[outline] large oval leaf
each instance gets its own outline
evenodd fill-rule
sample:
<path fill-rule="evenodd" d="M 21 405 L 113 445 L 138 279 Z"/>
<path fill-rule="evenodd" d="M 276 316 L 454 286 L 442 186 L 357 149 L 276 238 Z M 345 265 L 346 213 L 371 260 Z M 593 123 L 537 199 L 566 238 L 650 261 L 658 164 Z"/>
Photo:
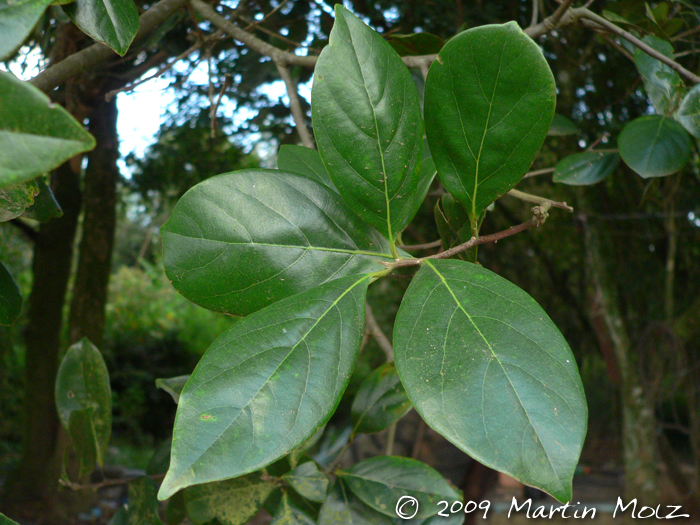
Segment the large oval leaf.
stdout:
<path fill-rule="evenodd" d="M 0 263 L 0 325 L 12 325 L 18 317 L 21 311 L 22 301 L 22 297 L 18 288 L 11 275 L 2 263 Z"/>
<path fill-rule="evenodd" d="M 55 387 L 55 400 L 59 418 L 63 426 L 75 437 L 80 433 L 80 442 L 90 439 L 95 442 L 90 444 L 90 449 L 95 450 L 89 454 L 102 466 L 111 433 L 112 412 L 111 407 L 111 392 L 107 368 L 100 352 L 88 339 L 84 339 L 71 346 L 64 357 L 58 370 Z"/>
<path fill-rule="evenodd" d="M 381 456 L 368 459 L 355 464 L 349 468 L 337 473 L 357 497 L 370 507 L 390 517 L 397 518 L 396 507 L 398 501 L 404 496 L 409 496 L 418 500 L 418 510 L 415 518 L 424 518 L 436 514 L 440 509 L 438 502 L 442 500 L 454 501 L 461 500 L 461 495 L 435 470 L 424 463 L 410 458 L 387 456 Z"/>
<path fill-rule="evenodd" d="M 133 0 L 77 0 L 62 6 L 64 11 L 80 29 L 95 40 L 108 46 L 121 56 L 125 55 L 139 28 L 139 17 L 137 8 Z"/>
<path fill-rule="evenodd" d="M 362 383 L 356 395 L 352 405 L 351 412 L 354 433 L 371 433 L 383 430 L 403 417 L 411 408 L 411 404 L 400 381 L 397 371 L 392 361 L 381 366 L 368 375 Z"/>
<path fill-rule="evenodd" d="M 244 170 L 211 178 L 190 189 L 180 200 L 162 230 L 165 270 L 177 290 L 193 302 L 210 309 L 237 315 L 247 315 L 281 299 L 339 277 L 381 270 L 378 259 L 392 260 L 389 245 L 379 233 L 354 215 L 338 195 L 327 187 L 300 175 L 272 170 Z"/>
<path fill-rule="evenodd" d="M 455 260 L 426 260 L 409 287 L 397 315 L 394 337 L 396 365 L 407 394 L 426 423 L 465 452 L 486 465 L 509 474 L 524 483 L 544 490 L 563 502 L 570 500 L 572 479 L 584 439 L 587 423 L 587 409 L 582 385 L 572 353 L 558 329 L 530 296 L 506 280 L 477 265 Z"/>
<path fill-rule="evenodd" d="M 675 116 L 675 117 L 685 128 L 685 129 L 695 137 L 700 139 L 700 83 L 694 87 L 685 95 Z"/>
<path fill-rule="evenodd" d="M 170 467 L 158 496 L 164 500 L 182 488 L 196 484 L 236 477 L 266 466 L 299 446 L 329 419 L 346 387 L 356 359 L 363 333 L 366 292 L 370 276 L 352 276 L 336 280 L 278 302 L 240 321 L 216 340 L 204 355 L 180 395 L 174 430 Z"/>
<path fill-rule="evenodd" d="M 619 165 L 620 157 L 618 153 L 613 151 L 588 151 L 568 156 L 560 161 L 556 166 L 553 178 L 553 181 L 570 185 L 587 185 L 594 184 L 608 177 Z"/>
<path fill-rule="evenodd" d="M 682 169 L 689 161 L 691 150 L 691 140 L 684 127 L 672 118 L 655 115 L 650 115 L 638 118 L 628 123 L 620 134 L 618 141 L 619 152 L 624 162 L 637 173 L 644 178 L 659 177 L 669 175 Z"/>
<path fill-rule="evenodd" d="M 19 80 L 10 74 L 0 71 L 0 174 L 0 188 L 32 179 L 55 168 L 70 158 L 95 146 L 94 138 L 62 107 L 51 102 L 47 96 L 35 87 Z"/>
<path fill-rule="evenodd" d="M 5 0 L 0 0 L 0 60 L 5 60 L 10 58 L 11 54 L 22 44 L 36 24 L 52 0 L 32 0 L 21 2 Z"/>
<path fill-rule="evenodd" d="M 316 65 L 312 94 L 312 111 L 314 130 L 318 148 L 329 175 L 343 198 L 358 215 L 374 226 L 392 242 L 401 228 L 417 211 L 423 199 L 417 193 L 422 145 L 422 121 L 418 94 L 409 72 L 398 55 L 386 41 L 343 7 L 336 5 L 336 16 L 329 44 L 322 52 Z"/>
<path fill-rule="evenodd" d="M 215 519 L 223 525 L 245 525 L 262 507 L 264 502 L 276 487 L 269 481 L 262 480 L 260 471 L 233 479 L 190 487 L 183 491 L 188 517 L 197 524 L 208 523 Z"/>
<path fill-rule="evenodd" d="M 556 98 L 555 83 L 550 69 L 539 48 L 514 22 L 503 25 L 487 25 L 464 31 L 449 41 L 442 49 L 437 60 L 433 62 L 426 80 L 425 105 L 426 133 L 439 176 L 445 187 L 465 208 L 474 224 L 487 206 L 514 186 L 528 170 L 547 135 L 554 113 Z"/>

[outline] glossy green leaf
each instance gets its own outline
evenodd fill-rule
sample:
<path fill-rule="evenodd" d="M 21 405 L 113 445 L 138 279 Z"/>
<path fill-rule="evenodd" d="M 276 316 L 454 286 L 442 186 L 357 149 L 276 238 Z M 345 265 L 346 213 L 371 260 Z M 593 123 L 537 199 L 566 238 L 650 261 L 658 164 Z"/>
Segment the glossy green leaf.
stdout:
<path fill-rule="evenodd" d="M 461 495 L 435 470 L 424 463 L 410 458 L 390 456 L 379 456 L 362 461 L 338 473 L 348 487 L 361 501 L 375 510 L 393 518 L 400 517 L 396 513 L 396 504 L 402 496 L 409 496 L 418 500 L 419 508 L 415 517 L 422 518 L 436 514 L 440 509 L 437 504 L 441 500 L 455 501 L 461 499 Z"/>
<path fill-rule="evenodd" d="M 389 36 L 387 40 L 394 50 L 401 56 L 412 56 L 438 54 L 445 42 L 439 37 L 430 33 L 421 32 L 405 35 L 394 34 Z"/>
<path fill-rule="evenodd" d="M 679 108 L 674 117 L 684 126 L 687 131 L 695 137 L 700 139 L 700 83 L 689 91 L 682 100 Z"/>
<path fill-rule="evenodd" d="M 278 302 L 240 321 L 216 340 L 204 355 L 180 395 L 174 430 L 171 465 L 160 491 L 160 499 L 165 499 L 180 489 L 191 485 L 235 477 L 261 468 L 287 454 L 311 437 L 330 417 L 346 387 L 356 359 L 364 328 L 365 298 L 370 276 L 352 276 L 335 280 Z"/>
<path fill-rule="evenodd" d="M 682 82 L 678 73 L 667 65 L 652 57 L 639 48 L 635 48 L 634 55 L 636 65 L 643 78 L 645 89 L 657 113 L 663 115 L 676 107 L 679 101 L 682 87 Z M 646 44 L 669 58 L 674 59 L 673 46 L 667 41 L 652 35 L 647 35 L 642 39 Z"/>
<path fill-rule="evenodd" d="M 544 490 L 563 502 L 571 500 L 571 483 L 587 428 L 587 409 L 583 389 L 574 358 L 568 345 L 557 328 L 532 298 L 510 282 L 477 265 L 455 260 L 427 260 L 416 275 L 406 293 L 398 313 L 394 333 L 394 343 L 396 366 L 407 393 L 417 411 L 429 426 L 481 463 L 508 474 L 524 483 Z"/>
<path fill-rule="evenodd" d="M 325 500 L 329 483 L 328 477 L 322 472 L 318 470 L 317 465 L 312 461 L 308 461 L 298 466 L 293 470 L 282 477 L 302 496 L 312 501 L 321 502 Z"/>
<path fill-rule="evenodd" d="M 437 174 L 437 171 L 432 157 L 424 156 L 421 163 L 419 180 L 415 195 L 417 199 L 423 202 Z M 413 215 L 407 215 L 400 226 L 401 230 L 406 227 L 413 218 Z M 403 253 L 399 250 L 401 256 L 406 256 L 405 252 Z"/>
<path fill-rule="evenodd" d="M 0 188 L 35 178 L 55 168 L 75 155 L 94 148 L 95 144 L 94 138 L 62 107 L 50 101 L 45 94 L 33 86 L 16 78 L 11 74 L 0 71 L 0 91 L 2 98 L 0 105 Z"/>
<path fill-rule="evenodd" d="M 564 116 L 559 114 L 555 114 L 549 128 L 547 135 L 552 136 L 564 136 L 578 134 L 579 130 L 578 128 L 571 120 Z"/>
<path fill-rule="evenodd" d="M 319 444 L 317 453 L 313 455 L 313 460 L 323 468 L 328 468 L 337 458 L 348 442 L 352 432 L 352 425 L 345 426 L 332 426 L 324 433 L 323 438 Z"/>
<path fill-rule="evenodd" d="M 330 492 L 320 511 L 317 525 L 391 525 L 391 520 L 386 516 L 377 512 L 360 501 L 357 497 L 352 494 L 347 486 L 339 479 Z"/>
<path fill-rule="evenodd" d="M 156 379 L 155 384 L 157 388 L 160 388 L 170 394 L 176 404 L 179 402 L 179 396 L 181 391 L 190 377 L 189 373 L 188 375 L 177 376 L 172 378 L 160 378 Z"/>
<path fill-rule="evenodd" d="M 487 25 L 463 31 L 447 43 L 431 66 L 426 82 L 425 105 L 426 133 L 439 176 L 445 188 L 464 206 L 472 221 L 476 222 L 487 206 L 514 186 L 527 172 L 550 129 L 556 102 L 556 87 L 551 71 L 537 44 L 524 34 L 514 21 L 504 25 Z"/>
<path fill-rule="evenodd" d="M 393 362 L 389 362 L 376 369 L 364 380 L 359 389 L 352 404 L 351 413 L 355 433 L 371 433 L 383 430 L 403 417 L 411 408 L 411 404 L 404 390 Z"/>
<path fill-rule="evenodd" d="M 81 30 L 95 40 L 108 46 L 121 56 L 125 55 L 139 28 L 139 13 L 133 0 L 77 0 L 62 7 L 64 11 Z"/>
<path fill-rule="evenodd" d="M 638 118 L 628 123 L 620 134 L 618 140 L 619 151 L 623 161 L 643 178 L 659 177 L 669 175 L 682 169 L 689 162 L 691 150 L 691 139 L 684 127 L 674 119 L 657 115 L 651 115 Z"/>
<path fill-rule="evenodd" d="M 9 59 L 15 50 L 23 43 L 38 21 L 52 0 L 31 0 L 22 2 L 10 0 L 0 0 L 0 60 L 4 60 Z"/>
<path fill-rule="evenodd" d="M 324 184 L 337 192 L 336 188 L 329 176 L 317 150 L 299 146 L 289 145 L 282 145 L 279 150 L 277 160 L 278 170 L 301 174 Z"/>
<path fill-rule="evenodd" d="M 19 525 L 18 523 L 5 516 L 4 514 L 0 513 L 0 525 Z"/>
<path fill-rule="evenodd" d="M 316 525 L 313 519 L 290 499 L 289 495 L 285 492 L 283 493 L 281 501 L 270 525 Z"/>
<path fill-rule="evenodd" d="M 51 189 L 45 182 L 43 177 L 38 177 L 35 181 L 39 189 L 39 193 L 35 196 L 33 204 L 24 211 L 22 217 L 42 222 L 47 222 L 52 219 L 61 217 L 63 212 Z"/>
<path fill-rule="evenodd" d="M 107 368 L 100 352 L 90 341 L 84 338 L 69 348 L 60 365 L 57 376 L 55 388 L 56 405 L 61 423 L 66 429 L 70 429 L 73 411 L 86 410 L 81 417 L 88 415 L 94 430 L 94 434 L 97 464 L 102 467 L 111 433 L 112 412 L 111 405 L 111 392 Z M 85 423 L 81 421 L 81 427 L 86 427 Z"/>
<path fill-rule="evenodd" d="M 388 43 L 342 6 L 336 5 L 335 21 L 328 46 L 321 53 L 314 72 L 312 115 L 316 141 L 325 166 L 338 191 L 354 212 L 378 229 L 388 240 L 393 241 L 405 223 L 415 215 L 422 201 L 416 191 L 420 181 L 419 165 L 422 147 L 422 120 L 418 94 L 408 70 Z"/>
<path fill-rule="evenodd" d="M 8 326 L 13 324 L 18 317 L 21 311 L 22 301 L 22 297 L 18 288 L 11 275 L 2 263 L 0 263 L 0 325 Z"/>
<path fill-rule="evenodd" d="M 617 152 L 605 151 L 588 151 L 568 156 L 557 164 L 552 181 L 572 185 L 587 185 L 594 184 L 608 177 L 616 169 L 619 164 L 620 156 Z"/>
<path fill-rule="evenodd" d="M 239 315 L 247 315 L 281 299 L 339 277 L 382 270 L 378 260 L 393 260 L 387 241 L 375 230 L 355 216 L 339 196 L 327 187 L 300 175 L 272 170 L 245 170 L 210 178 L 188 191 L 176 205 L 169 220 L 160 230 L 163 239 L 165 271 L 177 290 L 190 300 L 209 309 Z"/>
<path fill-rule="evenodd" d="M 98 456 L 97 437 L 93 416 L 94 410 L 91 406 L 80 409 L 71 411 L 67 431 L 78 462 L 78 476 L 81 478 L 93 472 L 97 463 Z"/>
<path fill-rule="evenodd" d="M 264 502 L 276 487 L 271 482 L 262 480 L 259 471 L 238 478 L 190 487 L 184 491 L 185 502 L 188 514 L 191 520 L 198 524 L 205 524 L 216 518 L 223 525 L 242 525 L 248 522 L 262 507 Z"/>
<path fill-rule="evenodd" d="M 35 198 L 39 192 L 39 187 L 35 180 L 30 181 L 22 182 L 9 186 L 0 189 L 0 222 L 8 221 L 20 216 L 35 203 Z"/>

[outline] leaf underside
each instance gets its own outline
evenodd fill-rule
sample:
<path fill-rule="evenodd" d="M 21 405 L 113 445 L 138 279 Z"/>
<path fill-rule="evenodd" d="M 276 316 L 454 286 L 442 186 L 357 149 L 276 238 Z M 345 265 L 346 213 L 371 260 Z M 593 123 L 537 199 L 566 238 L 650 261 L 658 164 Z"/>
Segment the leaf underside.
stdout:
<path fill-rule="evenodd" d="M 488 466 L 507 473 L 524 483 L 542 489 L 562 502 L 571 498 L 571 482 L 584 439 L 587 423 L 587 409 L 582 385 L 572 353 L 558 330 L 544 312 L 530 296 L 506 280 L 476 265 L 460 261 L 426 261 L 409 286 L 397 316 L 394 338 L 396 366 L 410 399 L 427 424 L 471 456 Z"/>

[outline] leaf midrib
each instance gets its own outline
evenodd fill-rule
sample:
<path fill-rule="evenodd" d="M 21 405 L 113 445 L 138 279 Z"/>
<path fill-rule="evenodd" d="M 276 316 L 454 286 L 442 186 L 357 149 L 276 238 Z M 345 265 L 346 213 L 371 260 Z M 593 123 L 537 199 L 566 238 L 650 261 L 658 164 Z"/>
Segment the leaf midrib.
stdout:
<path fill-rule="evenodd" d="M 193 240 L 223 244 L 231 246 L 254 246 L 285 249 L 297 249 L 307 251 L 321 251 L 354 255 L 363 255 L 380 257 L 394 260 L 393 256 L 390 254 L 358 250 L 354 250 L 335 248 L 328 248 L 313 246 L 290 245 L 269 243 L 249 242 L 234 242 L 186 235 L 165 229 L 163 232 L 168 234 Z"/>

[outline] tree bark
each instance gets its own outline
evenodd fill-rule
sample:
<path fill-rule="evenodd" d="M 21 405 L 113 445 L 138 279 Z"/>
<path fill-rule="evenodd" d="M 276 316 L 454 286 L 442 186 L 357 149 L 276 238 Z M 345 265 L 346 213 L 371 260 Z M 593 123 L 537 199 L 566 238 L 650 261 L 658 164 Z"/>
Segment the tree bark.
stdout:
<path fill-rule="evenodd" d="M 102 347 L 108 286 L 115 232 L 116 218 L 117 184 L 119 173 L 117 162 L 119 155 L 118 146 L 116 97 L 110 101 L 98 104 L 90 117 L 89 130 L 96 139 L 97 145 L 88 155 L 83 201 L 84 217 L 79 252 L 79 259 L 70 308 L 69 326 L 71 344 L 86 336 L 98 348 Z"/>
<path fill-rule="evenodd" d="M 59 426 L 54 397 L 54 384 L 59 362 L 63 321 L 63 310 L 71 267 L 73 244 L 81 203 L 78 174 L 73 168 L 80 163 L 67 162 L 53 173 L 52 189 L 64 212 L 63 218 L 40 225 L 34 250 L 33 269 L 34 282 L 29 299 L 28 324 L 26 335 L 24 421 L 23 455 L 20 464 L 8 481 L 7 502 L 16 505 L 26 501 L 50 500 L 56 491 L 58 472 L 50 472 L 58 434 Z"/>

